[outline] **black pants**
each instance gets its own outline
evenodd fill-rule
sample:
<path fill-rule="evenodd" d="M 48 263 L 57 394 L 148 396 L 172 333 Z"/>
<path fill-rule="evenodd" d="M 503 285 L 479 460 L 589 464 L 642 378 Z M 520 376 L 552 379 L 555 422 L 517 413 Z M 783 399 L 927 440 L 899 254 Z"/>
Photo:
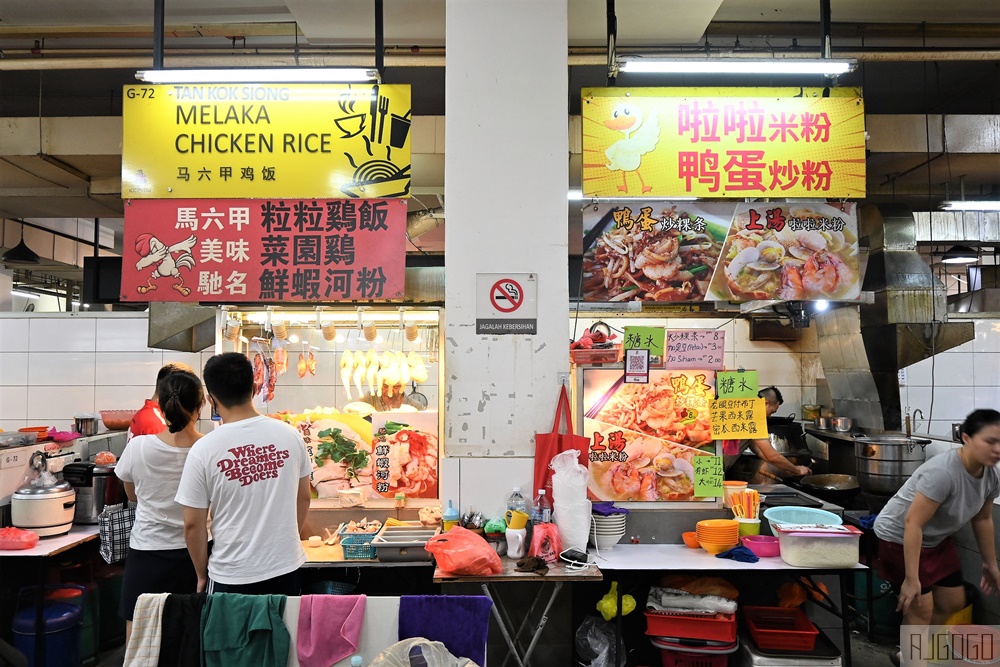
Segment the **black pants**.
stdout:
<path fill-rule="evenodd" d="M 300 596 L 300 578 L 298 570 L 262 581 L 246 584 L 228 584 L 212 581 L 209 586 L 209 593 L 232 593 L 252 595 L 261 595 L 274 594 L 292 596 Z"/>

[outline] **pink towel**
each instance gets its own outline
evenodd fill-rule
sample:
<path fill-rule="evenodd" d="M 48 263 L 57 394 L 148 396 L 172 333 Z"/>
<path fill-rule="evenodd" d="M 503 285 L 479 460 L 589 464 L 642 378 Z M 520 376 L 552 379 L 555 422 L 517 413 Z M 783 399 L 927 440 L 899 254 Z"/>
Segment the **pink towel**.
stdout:
<path fill-rule="evenodd" d="M 327 667 L 355 653 L 363 624 L 367 597 L 363 595 L 342 596 L 338 595 L 308 595 L 301 597 L 297 633 L 297 656 L 301 667 Z"/>

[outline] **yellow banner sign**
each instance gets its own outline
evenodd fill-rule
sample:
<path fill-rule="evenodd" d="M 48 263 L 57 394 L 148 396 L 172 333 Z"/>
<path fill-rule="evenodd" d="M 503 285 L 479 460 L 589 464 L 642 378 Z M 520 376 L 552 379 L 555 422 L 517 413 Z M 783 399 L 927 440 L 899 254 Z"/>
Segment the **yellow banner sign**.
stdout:
<path fill-rule="evenodd" d="M 194 85 L 140 85 L 124 87 L 123 113 L 122 198 L 394 198 L 410 196 L 410 89 L 409 85 L 198 84 Z"/>
<path fill-rule="evenodd" d="M 856 89 L 834 89 L 836 93 L 824 98 L 822 91 L 796 89 L 797 97 L 787 89 L 751 89 L 750 96 L 735 89 L 587 89 L 583 89 L 583 193 L 585 197 L 772 197 L 863 198 L 865 194 L 865 133 L 863 100 Z"/>

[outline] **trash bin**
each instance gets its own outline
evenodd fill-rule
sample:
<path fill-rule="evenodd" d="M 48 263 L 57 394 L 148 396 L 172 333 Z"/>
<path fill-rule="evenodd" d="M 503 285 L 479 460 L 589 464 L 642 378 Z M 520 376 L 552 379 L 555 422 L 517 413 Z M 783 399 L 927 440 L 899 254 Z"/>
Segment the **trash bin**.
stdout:
<path fill-rule="evenodd" d="M 27 605 L 15 613 L 12 623 L 14 646 L 29 659 L 29 664 L 47 667 L 77 667 L 79 663 L 79 643 L 83 614 L 81 607 L 71 603 L 47 600 L 43 602 L 43 618 L 42 629 L 45 661 L 41 663 L 35 662 L 36 622 L 36 607 Z M 35 594 L 32 589 L 22 589 L 20 596 L 21 600 L 31 599 Z M 79 588 L 82 595 L 82 587 L 74 587 Z"/>

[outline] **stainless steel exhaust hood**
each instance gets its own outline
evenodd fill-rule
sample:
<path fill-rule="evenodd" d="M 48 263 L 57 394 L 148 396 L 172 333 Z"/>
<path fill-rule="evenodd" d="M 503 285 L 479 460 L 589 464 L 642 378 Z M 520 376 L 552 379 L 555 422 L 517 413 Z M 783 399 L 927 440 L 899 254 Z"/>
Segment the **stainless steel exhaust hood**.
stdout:
<path fill-rule="evenodd" d="M 816 317 L 819 330 L 821 359 L 838 415 L 853 417 L 859 426 L 875 430 L 899 430 L 902 425 L 898 370 L 973 339 L 975 327 L 969 322 L 949 322 L 944 287 L 916 251 L 916 227 L 912 213 L 904 207 L 893 205 L 866 205 L 859 208 L 859 235 L 863 242 L 867 239 L 869 251 L 861 290 L 874 293 L 874 303 L 835 309 Z"/>

